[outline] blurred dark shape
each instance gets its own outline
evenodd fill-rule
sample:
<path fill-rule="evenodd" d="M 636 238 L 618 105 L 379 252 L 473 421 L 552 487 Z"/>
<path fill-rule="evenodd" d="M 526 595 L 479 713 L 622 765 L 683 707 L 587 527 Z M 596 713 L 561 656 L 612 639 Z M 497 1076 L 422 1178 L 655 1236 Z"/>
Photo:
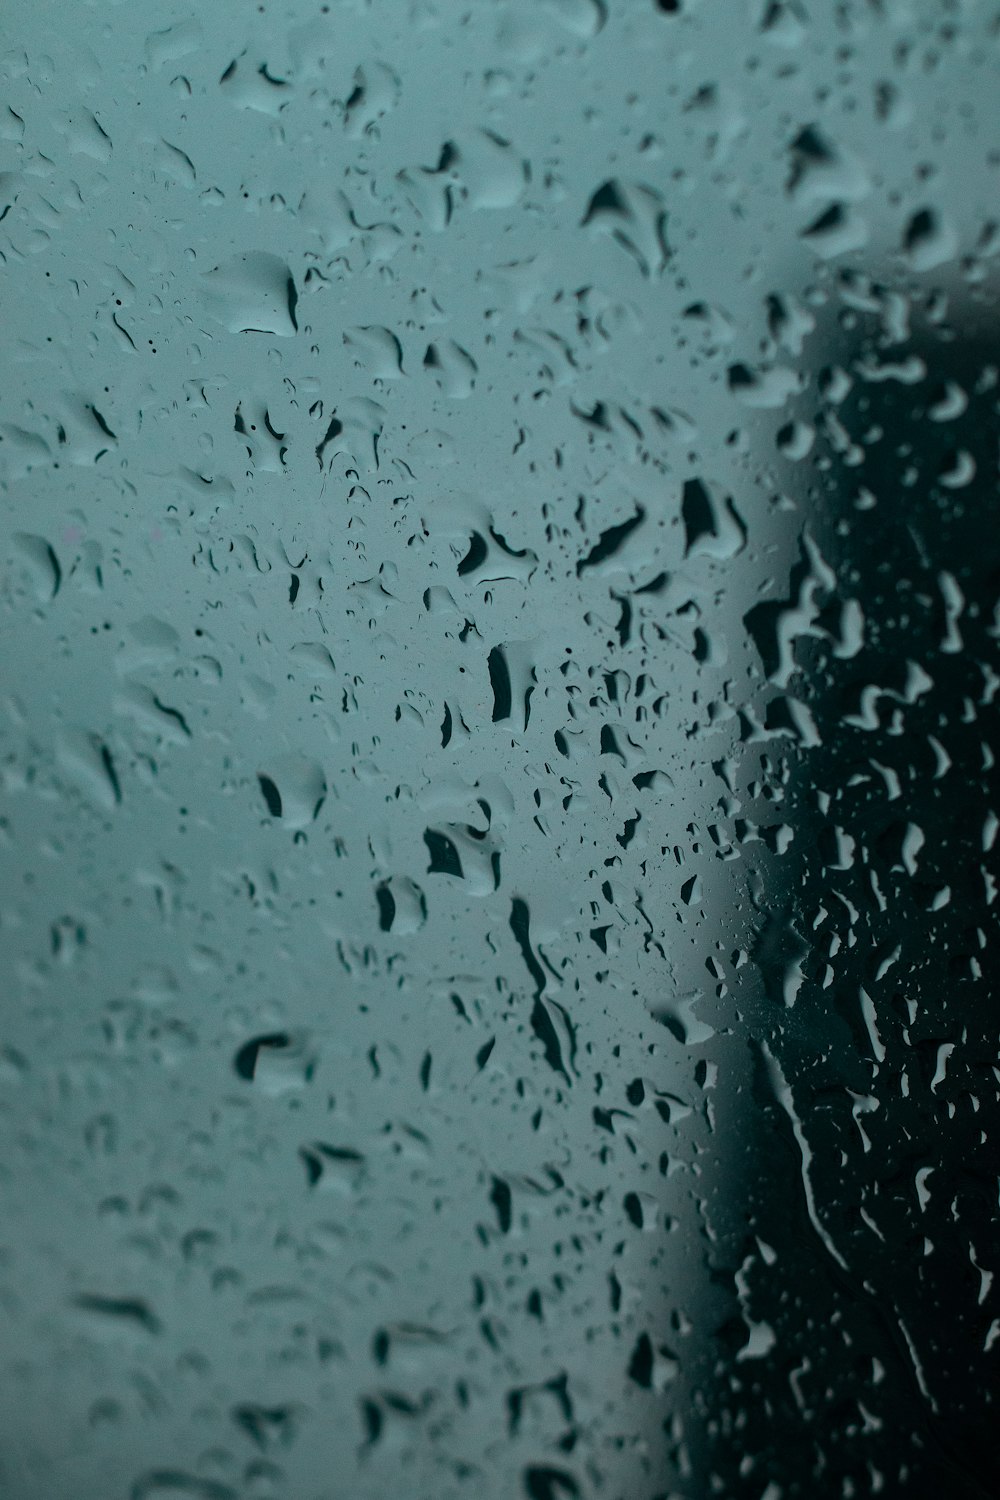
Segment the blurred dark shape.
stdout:
<path fill-rule="evenodd" d="M 786 596 L 747 619 L 770 680 L 751 707 L 768 735 L 747 728 L 739 786 L 744 817 L 793 830 L 785 853 L 754 843 L 735 864 L 734 940 L 752 959 L 727 977 L 747 1057 L 744 1091 L 718 1090 L 718 1135 L 729 1164 L 706 1187 L 715 1275 L 742 1280 L 744 1317 L 732 1339 L 719 1331 L 715 1365 L 695 1396 L 704 1461 L 727 1495 L 818 1495 L 995 1496 L 1000 1490 L 995 1430 L 1000 1392 L 1000 1289 L 991 1276 L 996 1261 L 1000 1156 L 998 964 L 998 628 L 1000 597 L 998 317 L 985 293 L 950 311 L 939 294 L 909 298 L 909 329 L 900 328 L 900 294 L 872 287 L 813 341 L 811 391 L 796 414 L 816 427 L 808 494 L 798 497 L 805 541 Z M 754 1357 L 753 1327 L 774 1341 L 765 1358 Z"/>

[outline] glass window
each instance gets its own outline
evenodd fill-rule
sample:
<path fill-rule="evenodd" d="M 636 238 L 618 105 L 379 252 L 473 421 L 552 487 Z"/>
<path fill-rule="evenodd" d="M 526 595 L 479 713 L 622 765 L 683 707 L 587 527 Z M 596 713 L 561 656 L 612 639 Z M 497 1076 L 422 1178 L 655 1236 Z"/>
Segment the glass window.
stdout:
<path fill-rule="evenodd" d="M 7 1500 L 462 1500 L 750 1500 L 995 1494 L 998 1370 L 997 719 L 1000 547 L 997 537 L 1000 13 L 993 4 L 899 0 L 436 0 L 15 4 L 0 23 L 0 246 L 4 381 L 0 390 L 0 597 L 5 647 L 0 706 L 0 1491 Z"/>

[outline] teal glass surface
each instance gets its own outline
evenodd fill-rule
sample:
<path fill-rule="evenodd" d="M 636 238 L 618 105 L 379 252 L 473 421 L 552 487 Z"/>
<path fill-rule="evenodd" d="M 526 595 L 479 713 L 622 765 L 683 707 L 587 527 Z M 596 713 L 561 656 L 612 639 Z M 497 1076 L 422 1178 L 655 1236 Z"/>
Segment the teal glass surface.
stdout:
<path fill-rule="evenodd" d="M 7 0 L 0 36 L 0 1500 L 833 1500 L 993 1496 L 1000 1488 L 994 1436 L 1000 1375 L 997 837 L 1000 17 L 994 5 L 903 0 L 353 0 L 211 5 Z"/>

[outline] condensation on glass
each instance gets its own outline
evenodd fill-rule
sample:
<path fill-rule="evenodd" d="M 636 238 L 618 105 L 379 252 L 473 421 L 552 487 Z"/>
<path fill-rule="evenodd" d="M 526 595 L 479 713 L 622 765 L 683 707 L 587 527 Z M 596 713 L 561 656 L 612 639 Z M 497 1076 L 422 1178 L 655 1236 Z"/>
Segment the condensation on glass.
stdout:
<path fill-rule="evenodd" d="M 0 1492 L 6 1500 L 675 1500 L 996 1494 L 995 1393 L 999 1388 L 997 1007 L 998 343 L 1000 12 L 994 4 L 892 0 L 559 0 L 32 6 L 14 0 L 0 22 L 2 813 L 0 1061 Z"/>

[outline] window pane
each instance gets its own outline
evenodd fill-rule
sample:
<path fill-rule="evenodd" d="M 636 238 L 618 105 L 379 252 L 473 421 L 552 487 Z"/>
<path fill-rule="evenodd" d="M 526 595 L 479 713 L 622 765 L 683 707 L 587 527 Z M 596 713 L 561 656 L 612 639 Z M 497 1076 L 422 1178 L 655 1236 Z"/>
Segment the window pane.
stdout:
<path fill-rule="evenodd" d="M 998 13 L 970 3 L 659 0 L 364 0 L 194 7 L 104 3 L 6 9 L 0 111 L 2 712 L 0 1110 L 0 1491 L 11 1500 L 378 1500 L 403 1492 L 431 1500 L 677 1500 L 995 1493 L 992 1423 L 999 1372 L 996 968 L 998 592 Z"/>

